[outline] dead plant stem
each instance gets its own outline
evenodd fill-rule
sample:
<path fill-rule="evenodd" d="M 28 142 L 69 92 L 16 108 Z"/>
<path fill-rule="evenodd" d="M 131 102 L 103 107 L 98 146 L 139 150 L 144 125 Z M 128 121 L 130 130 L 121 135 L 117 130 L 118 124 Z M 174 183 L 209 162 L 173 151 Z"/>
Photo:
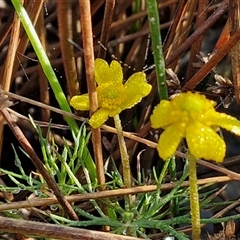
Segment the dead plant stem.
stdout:
<path fill-rule="evenodd" d="M 84 240 L 113 240 L 111 239 L 120 240 L 138 240 L 139 238 L 130 237 L 126 236 L 118 235 L 110 233 L 106 233 L 99 231 L 90 230 L 84 229 L 65 226 L 55 224 L 51 224 L 25 220 L 15 219 L 0 216 L 0 228 L 2 232 L 16 233 L 25 235 L 29 235 L 28 234 L 40 237 L 49 238 L 68 240 L 75 240 L 79 239 Z"/>
<path fill-rule="evenodd" d="M 65 196 L 68 202 L 73 202 L 86 201 L 90 199 L 108 198 L 127 195 L 132 194 L 144 193 L 156 191 L 159 186 L 155 185 L 149 185 L 145 186 L 141 186 L 129 188 L 109 190 L 102 191 L 82 194 L 74 194 L 69 196 Z M 23 208 L 28 208 L 42 206 L 47 206 L 52 205 L 58 203 L 58 199 L 54 197 L 44 198 L 45 199 L 39 198 L 31 199 L 24 201 L 5 203 L 0 204 L 0 211 Z M 235 179 L 228 176 L 218 176 L 214 177 L 202 179 L 198 179 L 197 182 L 198 185 L 203 185 L 211 183 L 219 183 L 224 182 L 235 181 Z M 163 191 L 168 191 L 174 188 L 177 183 L 164 183 L 166 184 L 161 184 L 160 189 Z M 189 187 L 189 181 L 184 181 L 180 187 Z"/>
<path fill-rule="evenodd" d="M 84 57 L 86 69 L 86 74 L 88 90 L 90 105 L 90 116 L 98 109 L 98 102 L 96 88 L 96 83 L 94 77 L 94 59 L 93 38 L 92 27 L 91 14 L 91 10 L 90 1 L 83 1 L 79 0 L 82 31 L 83 45 L 84 53 Z M 105 187 L 105 181 L 104 166 L 102 153 L 101 134 L 100 128 L 96 129 L 92 129 L 92 138 L 94 154 L 97 170 L 98 183 L 100 186 L 100 190 L 103 190 Z"/>
<path fill-rule="evenodd" d="M 196 19 L 195 29 L 197 29 L 203 25 L 206 20 L 207 16 L 207 12 L 208 0 L 202 0 L 198 2 L 198 7 L 197 16 L 198 16 Z M 197 62 L 197 55 L 201 50 L 203 35 L 202 35 L 192 44 L 190 52 L 189 62 L 192 63 Z M 187 81 L 195 74 L 197 70 L 193 65 L 194 64 L 188 64 L 188 66 L 185 79 Z"/>
<path fill-rule="evenodd" d="M 7 91 L 9 91 L 11 84 L 11 78 L 12 80 L 14 61 L 12 60 L 16 58 L 17 49 L 19 41 L 20 27 L 20 20 L 15 12 L 14 16 L 12 30 L 10 40 L 9 47 L 7 55 L 6 60 L 2 69 L 3 72 L 1 73 L 2 77 L 1 82 L 1 88 Z M 0 115 L 0 155 L 2 155 L 3 134 L 4 129 L 3 127 L 4 119 L 3 121 L 3 116 Z"/>
<path fill-rule="evenodd" d="M 67 82 L 68 89 L 70 97 L 70 98 L 80 93 L 79 85 L 77 77 L 77 72 L 74 54 L 74 52 L 73 45 L 66 39 L 72 39 L 73 37 L 73 31 L 72 26 L 73 22 L 72 13 L 72 5 L 71 1 L 67 1 L 63 0 L 64 1 L 58 1 L 57 4 L 57 16 L 58 20 L 60 44 L 62 55 L 64 68 Z"/>
<path fill-rule="evenodd" d="M 106 0 L 104 14 L 103 22 L 102 27 L 100 41 L 100 47 L 98 53 L 98 58 L 102 58 L 104 59 L 106 55 L 106 50 L 105 45 L 106 47 L 108 42 L 110 29 L 111 28 L 113 12 L 114 12 L 115 0 Z"/>
<path fill-rule="evenodd" d="M 237 105 L 238 103 L 238 108 L 240 108 L 240 53 L 240 44 L 238 40 L 233 46 L 231 50 L 231 55 L 232 71 L 233 81 L 235 94 Z M 233 36 L 239 31 L 240 27 L 240 1 L 238 0 L 234 0 L 236 1 L 229 1 L 229 22 L 230 34 Z"/>

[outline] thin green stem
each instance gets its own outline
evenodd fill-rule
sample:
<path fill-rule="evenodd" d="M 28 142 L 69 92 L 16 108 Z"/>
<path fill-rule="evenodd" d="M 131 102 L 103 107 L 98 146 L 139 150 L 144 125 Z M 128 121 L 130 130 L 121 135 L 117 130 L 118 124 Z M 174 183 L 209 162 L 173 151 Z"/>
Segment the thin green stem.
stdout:
<path fill-rule="evenodd" d="M 159 18 L 157 1 L 153 0 L 146 0 L 147 9 L 150 32 L 153 52 L 156 72 L 157 84 L 158 88 L 158 92 L 160 100 L 164 99 L 168 99 L 168 94 L 166 80 L 165 62 L 164 57 L 162 43 L 160 28 L 160 22 Z M 175 159 L 173 157 L 170 161 L 169 166 L 169 170 L 171 174 L 171 179 L 173 182 L 176 178 L 176 171 L 174 170 L 176 165 L 175 163 Z M 177 199 L 173 201 L 173 208 L 177 210 L 178 206 Z M 176 212 L 175 210 L 173 211 Z"/>
<path fill-rule="evenodd" d="M 156 0 L 146 0 L 148 16 L 149 25 L 151 38 L 154 57 L 155 66 L 156 70 L 156 74 L 158 89 L 160 99 L 168 99 L 168 94 L 166 82 L 165 64 L 164 57 L 162 49 L 162 41 L 160 32 L 158 8 Z"/>
<path fill-rule="evenodd" d="M 117 116 L 114 116 L 114 120 L 117 133 L 119 144 L 120 151 L 122 164 L 123 172 L 123 177 L 124 185 L 128 188 L 132 187 L 131 186 L 131 174 L 130 169 L 129 156 L 127 152 L 126 144 L 124 139 L 122 127 L 120 117 L 119 119 L 119 115 L 115 115 Z"/>
<path fill-rule="evenodd" d="M 196 159 L 189 151 L 188 157 L 189 165 L 189 171 L 190 191 L 190 205 L 191 211 L 192 231 L 192 239 L 195 240 L 200 240 L 201 229 L 200 224 L 200 216 L 199 199 L 197 182 L 196 165 L 197 160 Z"/>
<path fill-rule="evenodd" d="M 61 109 L 67 111 L 67 112 L 71 112 L 71 110 L 65 95 L 54 72 L 50 62 L 46 54 L 33 25 L 26 11 L 19 0 L 12 0 L 12 3 L 26 32 L 31 43 L 37 56 L 39 61 L 52 89 Z M 76 121 L 72 118 L 68 117 L 65 117 L 68 124 L 71 130 L 73 130 L 76 135 L 78 131 L 78 127 Z"/>

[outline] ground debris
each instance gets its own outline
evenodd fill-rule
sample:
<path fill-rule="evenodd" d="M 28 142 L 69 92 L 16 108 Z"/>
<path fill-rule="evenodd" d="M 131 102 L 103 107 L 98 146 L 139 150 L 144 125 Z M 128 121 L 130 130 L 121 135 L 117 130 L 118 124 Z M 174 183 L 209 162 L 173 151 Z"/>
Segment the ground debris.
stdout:
<path fill-rule="evenodd" d="M 235 224 L 233 220 L 229 220 L 226 224 L 223 224 L 223 231 L 222 229 L 219 233 L 215 233 L 213 236 L 209 235 L 208 234 L 208 239 L 211 240 L 239 240 L 240 238 L 235 237 Z"/>

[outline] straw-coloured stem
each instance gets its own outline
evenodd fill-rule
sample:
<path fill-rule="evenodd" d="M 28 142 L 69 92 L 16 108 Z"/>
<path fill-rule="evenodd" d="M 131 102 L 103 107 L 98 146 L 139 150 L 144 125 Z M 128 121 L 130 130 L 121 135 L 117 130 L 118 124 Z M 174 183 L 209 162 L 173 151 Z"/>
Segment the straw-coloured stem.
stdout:
<path fill-rule="evenodd" d="M 189 171 L 190 191 L 190 207 L 191 211 L 192 231 L 192 239 L 195 240 L 200 240 L 201 227 L 200 226 L 200 216 L 199 203 L 199 199 L 197 183 L 196 164 L 196 158 L 190 153 L 188 155 L 189 167 Z"/>

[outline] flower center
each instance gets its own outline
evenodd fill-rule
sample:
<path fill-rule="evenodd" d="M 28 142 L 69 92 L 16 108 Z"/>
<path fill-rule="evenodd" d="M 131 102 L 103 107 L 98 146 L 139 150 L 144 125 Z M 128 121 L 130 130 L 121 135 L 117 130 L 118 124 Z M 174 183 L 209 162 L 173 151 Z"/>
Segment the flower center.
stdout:
<path fill-rule="evenodd" d="M 106 83 L 102 84 L 97 87 L 97 91 L 99 102 L 102 108 L 115 109 L 119 107 L 125 98 L 124 89 L 123 84 L 117 84 Z"/>

